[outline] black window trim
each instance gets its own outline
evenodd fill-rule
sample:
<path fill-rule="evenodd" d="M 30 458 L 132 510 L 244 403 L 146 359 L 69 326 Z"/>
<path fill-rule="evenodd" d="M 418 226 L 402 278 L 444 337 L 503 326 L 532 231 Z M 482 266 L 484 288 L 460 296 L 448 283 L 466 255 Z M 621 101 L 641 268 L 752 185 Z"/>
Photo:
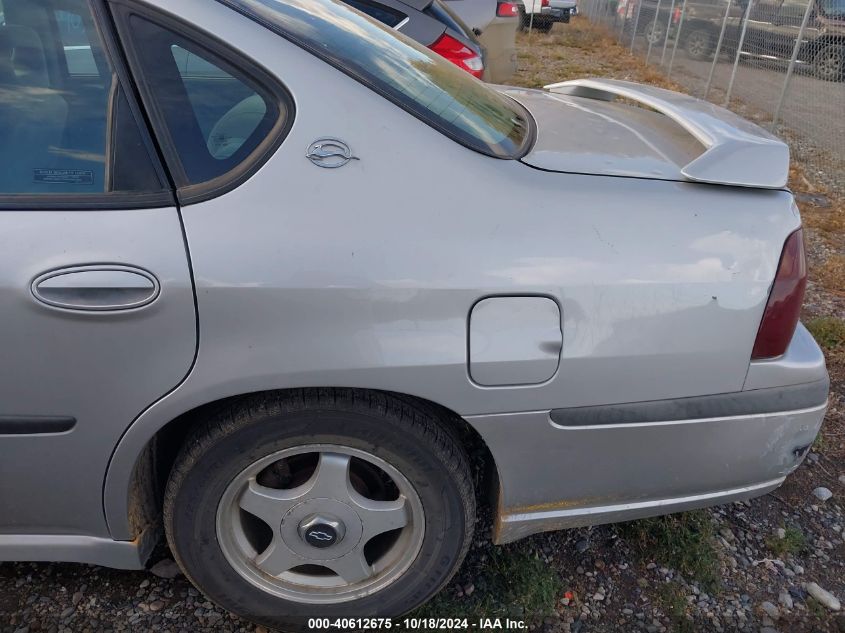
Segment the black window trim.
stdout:
<path fill-rule="evenodd" d="M 524 114 L 528 129 L 524 143 L 513 156 L 500 156 L 472 144 L 445 129 L 433 118 L 410 107 L 405 103 L 347 65 L 335 62 L 317 48 L 281 27 L 263 18 L 231 0 L 215 0 L 222 5 L 260 25 L 302 49 L 376 93 L 454 142 L 476 153 L 499 160 L 522 160 L 534 147 L 537 134 L 537 125 L 532 114 L 519 102 L 508 95 L 500 93 L 502 97 L 508 100 Z"/>
<path fill-rule="evenodd" d="M 162 163 L 139 103 L 124 57 L 115 37 L 111 22 L 101 0 L 86 0 L 106 54 L 116 78 L 116 85 L 122 89 L 152 165 L 162 187 L 162 191 L 110 192 L 76 194 L 67 192 L 59 193 L 0 193 L 0 211 L 125 210 L 174 207 L 176 203 L 170 179 Z M 108 126 L 113 126 L 113 122 L 107 121 Z"/>
<path fill-rule="evenodd" d="M 140 97 L 160 144 L 165 161 L 175 182 L 177 200 L 182 207 L 219 197 L 239 187 L 265 165 L 287 138 L 296 117 L 295 103 L 291 94 L 280 79 L 264 68 L 255 60 L 236 50 L 219 38 L 180 18 L 133 0 L 108 0 L 117 29 L 123 43 L 128 63 L 138 81 Z M 144 74 L 130 31 L 129 20 L 133 14 L 175 33 L 210 52 L 224 63 L 223 71 L 231 70 L 245 77 L 261 90 L 261 97 L 272 98 L 280 115 L 267 135 L 245 160 L 228 172 L 204 183 L 188 184 L 178 153 L 154 98 L 143 80 Z"/>

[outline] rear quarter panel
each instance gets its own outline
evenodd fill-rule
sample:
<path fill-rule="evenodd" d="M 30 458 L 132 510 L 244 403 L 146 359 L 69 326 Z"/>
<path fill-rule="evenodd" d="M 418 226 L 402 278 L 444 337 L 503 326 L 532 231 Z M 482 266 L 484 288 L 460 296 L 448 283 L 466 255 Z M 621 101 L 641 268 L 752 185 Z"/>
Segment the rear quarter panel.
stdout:
<path fill-rule="evenodd" d="M 641 179 L 546 173 L 517 162 L 488 158 L 460 146 L 351 79 L 249 21 L 205 0 L 184 0 L 179 14 L 211 32 L 226 32 L 230 43 L 257 59 L 288 86 L 296 101 L 298 118 L 278 153 L 244 185 L 220 198 L 184 208 L 183 215 L 195 273 L 201 328 L 199 352 L 194 370 L 182 386 L 151 408 L 129 429 L 114 454 L 106 488 L 107 515 L 115 537 L 129 538 L 124 519 L 128 484 L 136 456 L 158 428 L 181 413 L 206 402 L 246 392 L 306 386 L 340 386 L 390 390 L 427 398 L 466 416 L 682 397 L 742 390 L 751 350 L 785 237 L 800 224 L 789 193 Z M 559 369 L 549 381 L 535 386 L 485 388 L 472 383 L 467 372 L 467 317 L 472 306 L 485 296 L 537 294 L 554 298 L 562 308 L 563 349 Z M 303 157 L 308 144 L 326 135 L 343 139 L 360 159 L 336 170 L 318 169 Z"/>

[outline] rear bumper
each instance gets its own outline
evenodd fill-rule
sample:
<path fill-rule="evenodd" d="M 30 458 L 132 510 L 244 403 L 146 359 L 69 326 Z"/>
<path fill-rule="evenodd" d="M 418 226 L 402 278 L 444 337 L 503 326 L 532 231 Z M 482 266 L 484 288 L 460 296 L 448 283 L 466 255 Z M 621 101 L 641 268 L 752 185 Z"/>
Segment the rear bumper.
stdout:
<path fill-rule="evenodd" d="M 575 15 L 576 9 L 574 8 L 567 8 L 545 7 L 541 11 L 541 15 L 549 19 L 554 22 L 560 22 L 569 23 L 571 15 Z"/>
<path fill-rule="evenodd" d="M 466 417 L 488 445 L 495 460 L 499 478 L 498 513 L 494 537 L 501 544 L 539 532 L 640 518 L 755 497 L 773 490 L 800 465 L 818 433 L 826 411 L 829 383 L 819 348 L 809 349 L 805 329 L 796 333 L 796 342 L 803 345 L 804 374 L 811 382 L 762 388 L 730 394 L 587 408 Z M 765 376 L 797 379 L 802 372 L 793 367 L 785 374 L 767 366 Z M 795 365 L 789 354 L 778 362 Z M 812 350 L 815 360 L 808 359 L 807 352 Z"/>

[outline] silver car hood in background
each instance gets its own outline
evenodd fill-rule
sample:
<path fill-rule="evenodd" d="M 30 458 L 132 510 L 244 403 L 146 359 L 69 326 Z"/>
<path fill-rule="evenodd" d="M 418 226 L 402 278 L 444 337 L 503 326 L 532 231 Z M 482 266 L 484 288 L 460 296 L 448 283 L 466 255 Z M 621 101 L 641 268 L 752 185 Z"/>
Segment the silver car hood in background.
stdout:
<path fill-rule="evenodd" d="M 521 161 L 537 168 L 554 171 L 679 180 L 762 188 L 781 188 L 786 185 L 789 166 L 789 150 L 786 144 L 761 128 L 729 111 L 704 101 L 663 89 L 616 80 L 584 79 L 545 86 L 545 91 L 515 88 L 501 88 L 504 92 L 519 102 L 531 112 L 538 126 L 536 144 Z M 626 101 L 614 101 L 618 96 Z"/>

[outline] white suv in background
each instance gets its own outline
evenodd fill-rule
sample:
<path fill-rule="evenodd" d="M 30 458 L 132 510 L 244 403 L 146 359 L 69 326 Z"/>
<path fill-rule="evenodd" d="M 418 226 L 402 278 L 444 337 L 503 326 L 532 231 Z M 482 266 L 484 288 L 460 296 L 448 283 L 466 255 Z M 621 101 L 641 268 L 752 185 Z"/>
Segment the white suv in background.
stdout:
<path fill-rule="evenodd" d="M 542 32 L 549 32 L 555 22 L 569 23 L 570 17 L 578 13 L 577 0 L 521 0 L 520 11 L 521 21 L 519 27 L 523 30 L 533 29 Z"/>

